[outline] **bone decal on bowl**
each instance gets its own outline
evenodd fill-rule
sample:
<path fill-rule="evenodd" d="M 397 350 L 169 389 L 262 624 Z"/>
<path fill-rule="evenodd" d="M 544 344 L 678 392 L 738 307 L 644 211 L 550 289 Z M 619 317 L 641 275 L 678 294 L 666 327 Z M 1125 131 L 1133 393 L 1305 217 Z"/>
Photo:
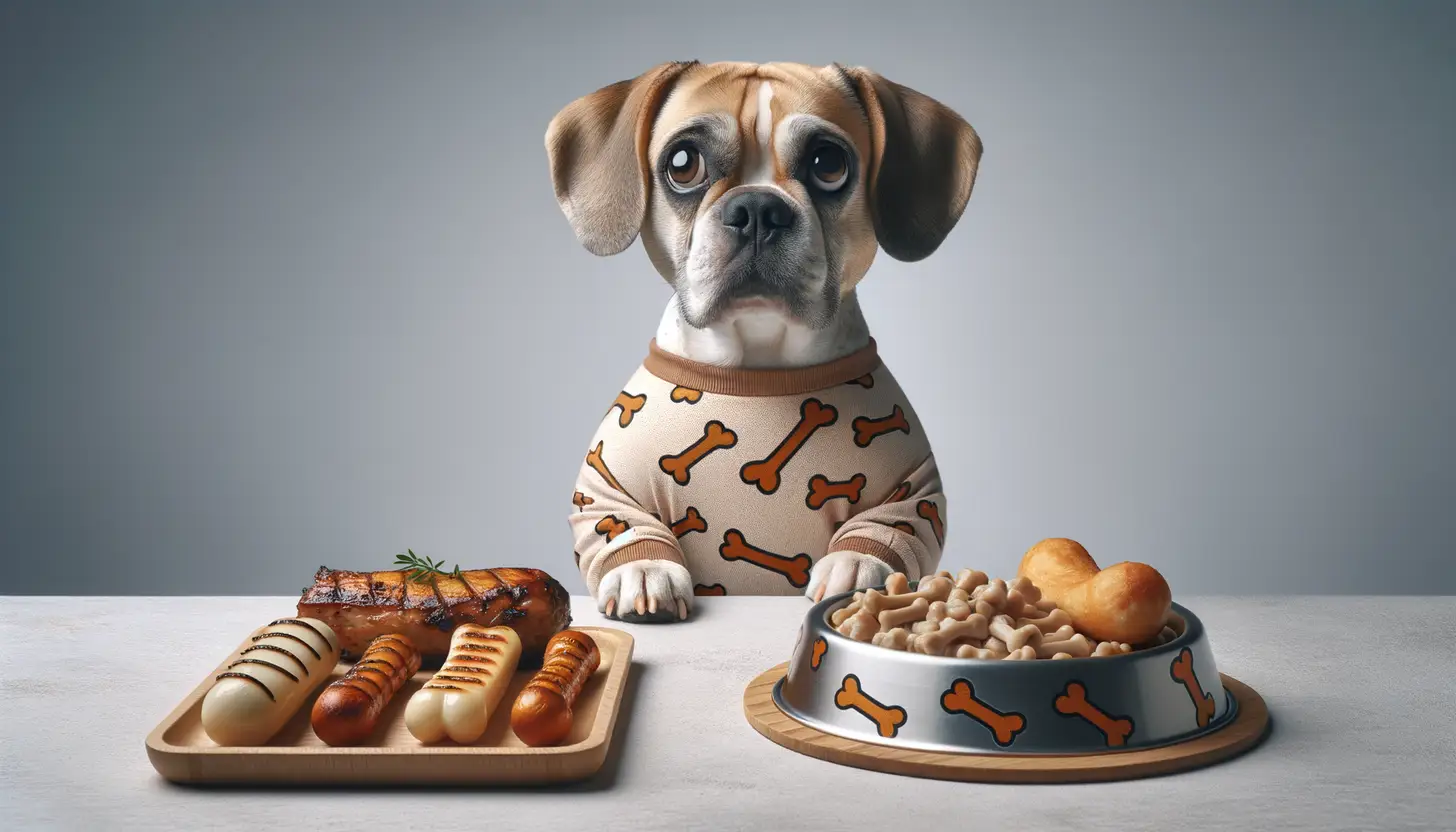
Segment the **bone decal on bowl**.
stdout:
<path fill-rule="evenodd" d="M 996 743 L 1003 747 L 1011 746 L 1018 734 L 1026 729 L 1026 720 L 1021 714 L 1012 712 L 1000 712 L 974 695 L 974 687 L 968 679 L 957 679 L 941 697 L 941 706 L 947 713 L 964 715 L 984 725 L 991 730 Z"/>
<path fill-rule="evenodd" d="M 826 638 L 820 637 L 813 642 L 810 663 L 811 669 L 817 671 L 821 664 L 824 656 L 828 649 L 828 644 Z"/>
<path fill-rule="evenodd" d="M 839 482 L 832 481 L 823 475 L 817 474 L 810 478 L 808 485 L 808 492 L 805 503 L 810 510 L 820 510 L 830 499 L 843 498 L 852 504 L 857 503 L 867 482 L 867 478 L 862 472 L 845 481 Z"/>
<path fill-rule="evenodd" d="M 740 471 L 741 478 L 746 484 L 755 485 L 762 494 L 772 494 L 778 489 L 782 470 L 818 429 L 834 424 L 837 419 L 837 410 L 815 398 L 810 398 L 803 401 L 800 408 L 800 420 L 767 458 L 745 464 Z"/>
<path fill-rule="evenodd" d="M 705 423 L 703 436 L 681 452 L 662 456 L 658 462 L 662 471 L 670 475 L 678 485 L 686 486 L 690 481 L 692 468 L 712 452 L 721 448 L 731 448 L 737 444 L 737 434 L 716 419 Z"/>
<path fill-rule="evenodd" d="M 670 400 L 675 403 L 685 403 L 691 405 L 698 403 L 701 399 L 703 394 L 701 390 L 680 386 L 675 386 L 670 393 Z"/>
<path fill-rule="evenodd" d="M 647 398 L 645 394 L 632 395 L 622 390 L 613 402 L 612 408 L 620 408 L 619 421 L 619 426 L 625 428 L 629 426 L 635 414 L 641 410 L 645 405 Z"/>
<path fill-rule="evenodd" d="M 728 529 L 724 535 L 724 541 L 719 550 L 721 558 L 730 561 L 743 560 L 761 568 L 781 574 L 795 587 L 802 588 L 808 584 L 810 570 L 813 564 L 810 555 L 803 553 L 787 557 L 755 547 L 747 543 L 742 533 L 736 529 Z"/>
<path fill-rule="evenodd" d="M 1204 692 L 1194 670 L 1191 649 L 1184 647 L 1170 665 L 1170 676 L 1184 686 L 1196 709 L 1196 719 L 1198 727 L 1203 728 L 1211 721 L 1216 709 L 1216 704 L 1212 696 Z"/>
<path fill-rule="evenodd" d="M 672 523 L 669 528 L 676 537 L 680 538 L 691 532 L 697 532 L 706 533 L 708 529 L 707 523 L 696 507 L 690 506 L 686 509 L 684 517 Z"/>
<path fill-rule="evenodd" d="M 1085 685 L 1076 681 L 1070 681 L 1067 685 L 1063 693 L 1057 696 L 1054 702 L 1054 707 L 1058 713 L 1068 716 L 1080 717 L 1101 731 L 1109 747 L 1123 746 L 1134 731 L 1134 724 L 1130 718 L 1113 716 L 1090 702 L 1087 698 Z"/>
<path fill-rule="evenodd" d="M 876 724 L 880 736 L 886 738 L 894 738 L 907 720 L 907 714 L 903 708 L 896 706 L 887 706 L 877 701 L 861 689 L 859 680 L 854 674 L 849 674 L 844 677 L 842 684 L 835 697 L 835 706 L 842 710 L 854 709 Z"/>
<path fill-rule="evenodd" d="M 895 405 L 891 414 L 880 418 L 858 417 L 852 421 L 855 444 L 862 448 L 867 447 L 879 436 L 898 431 L 908 435 L 912 430 L 903 410 L 899 405 Z"/>

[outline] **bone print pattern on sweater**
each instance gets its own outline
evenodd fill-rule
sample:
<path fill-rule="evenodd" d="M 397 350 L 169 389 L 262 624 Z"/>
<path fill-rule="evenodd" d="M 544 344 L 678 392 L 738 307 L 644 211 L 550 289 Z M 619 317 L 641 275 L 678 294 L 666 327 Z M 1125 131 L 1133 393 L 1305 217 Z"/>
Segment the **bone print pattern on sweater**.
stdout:
<path fill-rule="evenodd" d="M 570 516 L 580 571 L 594 596 L 601 578 L 613 567 L 636 559 L 663 559 L 685 564 L 697 585 L 718 594 L 782 595 L 802 593 L 811 565 L 834 551 L 853 551 L 877 557 L 913 580 L 938 568 L 945 536 L 945 500 L 929 441 L 902 391 L 871 345 L 833 363 L 795 370 L 747 370 L 712 367 L 669 354 L 651 344 L 648 357 L 622 388 L 590 442 L 577 479 Z"/>

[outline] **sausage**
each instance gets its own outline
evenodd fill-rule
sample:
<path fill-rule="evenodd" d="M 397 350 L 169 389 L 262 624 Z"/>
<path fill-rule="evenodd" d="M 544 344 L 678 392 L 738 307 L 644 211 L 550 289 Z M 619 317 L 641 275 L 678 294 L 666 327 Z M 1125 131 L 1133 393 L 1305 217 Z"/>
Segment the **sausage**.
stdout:
<path fill-rule="evenodd" d="M 554 635 L 547 645 L 542 667 L 528 682 L 515 701 L 511 716 L 511 726 L 516 735 L 529 746 L 556 745 L 566 738 L 572 728 L 574 704 L 586 682 L 600 666 L 600 649 L 589 635 L 577 630 L 566 630 Z"/>
<path fill-rule="evenodd" d="M 275 620 L 260 630 L 215 679 L 202 701 L 200 717 L 204 732 L 220 746 L 262 746 L 276 734 L 299 709 L 310 694 L 329 678 L 340 657 L 339 641 L 332 629 L 320 620 L 307 618 L 290 618 Z"/>
<path fill-rule="evenodd" d="M 396 634 L 387 634 L 375 638 L 346 675 L 327 686 L 315 702 L 311 714 L 311 723 L 316 735 L 330 746 L 353 745 L 363 741 L 373 732 L 380 714 L 405 682 L 418 671 L 421 663 L 420 653 L 406 636 Z"/>
<path fill-rule="evenodd" d="M 522 655 L 521 639 L 514 629 L 505 626 L 487 627 L 474 624 L 465 624 L 457 628 L 451 638 L 449 653 L 440 670 L 408 702 L 405 715 L 406 727 L 421 743 L 434 744 L 448 738 L 459 744 L 473 743 L 483 735 L 491 717 L 504 695 Z"/>

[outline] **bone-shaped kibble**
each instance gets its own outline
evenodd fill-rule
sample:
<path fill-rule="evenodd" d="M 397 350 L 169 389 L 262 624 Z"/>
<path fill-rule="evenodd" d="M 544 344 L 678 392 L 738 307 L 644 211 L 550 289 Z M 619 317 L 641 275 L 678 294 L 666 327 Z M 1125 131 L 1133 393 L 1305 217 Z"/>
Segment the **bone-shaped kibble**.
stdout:
<path fill-rule="evenodd" d="M 966 640 L 984 640 L 988 633 L 988 621 L 983 617 L 976 614 L 963 621 L 945 620 L 936 631 L 920 636 L 916 646 L 919 651 L 931 655 L 944 655 L 947 646 L 957 641 Z"/>
<path fill-rule="evenodd" d="M 594 448 L 589 451 L 585 459 L 586 464 L 598 473 L 609 486 L 625 494 L 626 490 L 617 480 L 608 468 L 603 457 L 604 441 L 599 441 Z"/>
<path fill-rule="evenodd" d="M 1095 657 L 1101 657 L 1121 655 L 1131 651 L 1130 645 L 1122 644 L 1116 642 L 1104 641 L 1097 644 L 1092 654 Z"/>
<path fill-rule="evenodd" d="M 886 610 L 895 610 L 911 605 L 920 600 L 924 600 L 928 603 L 935 601 L 945 601 L 949 594 L 950 583 L 947 579 L 935 577 L 921 581 L 916 591 L 896 594 L 888 594 L 873 590 L 867 590 L 863 604 L 864 608 L 877 615 Z"/>
<path fill-rule="evenodd" d="M 700 401 L 703 394 L 701 390 L 680 386 L 675 386 L 670 393 L 670 400 L 675 403 L 680 403 L 695 404 Z"/>
<path fill-rule="evenodd" d="M 708 527 L 706 522 L 696 507 L 690 506 L 686 508 L 684 517 L 672 523 L 670 529 L 676 538 L 680 538 L 691 532 L 707 533 Z"/>
<path fill-rule="evenodd" d="M 943 546 L 945 537 L 944 526 L 937 504 L 928 500 L 920 500 L 917 504 L 916 510 L 918 515 L 929 522 L 938 545 Z"/>
<path fill-rule="evenodd" d="M 1170 665 L 1170 674 L 1174 680 L 1183 684 L 1196 709 L 1196 720 L 1198 727 L 1205 727 L 1211 720 L 1216 709 L 1214 698 L 1204 691 L 1196 676 L 1194 669 L 1191 649 L 1184 647 Z"/>
<path fill-rule="evenodd" d="M 875 700 L 861 689 L 859 679 L 852 674 L 845 676 L 841 687 L 835 697 L 835 705 L 842 710 L 854 709 L 868 718 L 877 725 L 879 735 L 884 738 L 894 738 L 907 719 L 905 710 L 897 706 L 887 706 Z"/>
<path fill-rule="evenodd" d="M 998 657 L 1003 657 L 1009 652 L 1005 643 L 999 639 L 993 636 L 988 636 L 985 640 L 982 646 L 986 649 L 998 655 Z"/>
<path fill-rule="evenodd" d="M 881 611 L 878 615 L 878 619 L 881 629 L 886 631 L 907 625 L 913 622 L 923 620 L 927 614 L 929 603 L 924 597 L 916 598 L 912 603 L 898 609 L 889 609 Z"/>
<path fill-rule="evenodd" d="M 955 582 L 956 588 L 968 593 L 979 587 L 988 583 L 988 577 L 985 573 L 978 570 L 968 569 L 963 569 L 957 576 Z"/>
<path fill-rule="evenodd" d="M 1054 609 L 1039 617 L 1024 617 L 1017 620 L 1017 627 L 1029 624 L 1036 626 L 1044 632 L 1053 632 L 1058 631 L 1063 627 L 1071 627 L 1073 623 L 1069 614 L 1059 609 Z"/>
<path fill-rule="evenodd" d="M 614 400 L 612 408 L 622 408 L 619 417 L 619 426 L 625 428 L 629 426 L 635 414 L 643 408 L 647 400 L 646 394 L 631 395 L 622 390 Z"/>
<path fill-rule="evenodd" d="M 1074 628 L 1070 625 L 1064 625 L 1050 632 L 1043 630 L 1043 643 L 1051 642 L 1064 641 L 1070 639 L 1077 634 Z M 1026 624 L 1028 620 L 1022 619 L 1017 622 L 1019 626 Z"/>
<path fill-rule="evenodd" d="M 1063 652 L 1059 652 L 1050 657 L 1053 660 L 1059 660 L 1075 658 L 1072 654 Z"/>
<path fill-rule="evenodd" d="M 954 657 L 965 659 L 969 658 L 991 660 L 1002 658 L 1002 655 L 975 645 L 967 643 L 955 646 Z"/>
<path fill-rule="evenodd" d="M 909 592 L 909 585 L 907 576 L 901 572 L 895 572 L 887 577 L 885 583 L 885 594 L 892 595 L 897 595 Z"/>
<path fill-rule="evenodd" d="M 1038 658 L 1035 648 L 1028 645 L 1022 647 L 1011 651 L 1004 658 L 1007 660 L 1034 660 Z"/>
<path fill-rule="evenodd" d="M 737 444 L 737 436 L 735 432 L 725 427 L 721 421 L 713 420 L 705 424 L 703 436 L 681 452 L 662 456 L 658 462 L 662 471 L 670 475 L 678 485 L 686 485 L 690 482 L 691 468 L 712 452 L 721 448 L 731 448 Z"/>
<path fill-rule="evenodd" d="M 874 615 L 865 610 L 861 609 L 849 617 L 836 628 L 839 633 L 854 640 L 862 642 L 870 642 L 879 632 L 879 621 Z"/>
<path fill-rule="evenodd" d="M 810 660 L 810 665 L 812 669 L 817 671 L 828 648 L 827 640 L 820 636 L 813 642 Z"/>
<path fill-rule="evenodd" d="M 818 510 L 824 506 L 829 499 L 843 498 L 852 504 L 858 502 L 867 481 L 865 474 L 856 474 L 847 481 L 835 482 L 822 475 L 815 475 L 810 478 L 805 503 L 812 510 Z"/>
<path fill-rule="evenodd" d="M 802 588 L 808 584 L 810 570 L 813 564 L 810 555 L 803 553 L 790 557 L 783 556 L 749 545 L 740 531 L 736 529 L 730 529 L 725 532 L 723 544 L 719 548 L 720 556 L 727 561 L 743 560 L 761 568 L 781 574 L 795 587 Z"/>
<path fill-rule="evenodd" d="M 801 405 L 800 420 L 767 458 L 745 464 L 740 471 L 741 479 L 748 484 L 755 485 L 762 494 L 773 494 L 779 486 L 782 469 L 819 428 L 831 425 L 837 420 L 837 409 L 814 398 L 808 398 Z"/>
<path fill-rule="evenodd" d="M 1131 719 L 1112 716 L 1086 699 L 1086 689 L 1081 683 L 1073 681 L 1068 683 L 1063 693 L 1054 700 L 1054 707 L 1061 714 L 1080 717 L 1093 725 L 1103 733 L 1108 747 L 1122 747 L 1135 728 Z"/>
<path fill-rule="evenodd" d="M 911 633 L 917 635 L 922 635 L 933 632 L 939 629 L 939 623 L 928 620 L 916 622 L 909 628 Z"/>
<path fill-rule="evenodd" d="M 1049 658 L 1059 653 L 1066 653 L 1076 657 L 1085 658 L 1091 655 L 1093 648 L 1091 641 L 1083 634 L 1077 633 L 1067 640 L 1049 641 L 1044 640 L 1034 648 L 1036 656 L 1040 658 Z"/>
<path fill-rule="evenodd" d="M 1005 643 L 1009 651 L 1015 651 L 1024 646 L 1030 646 L 1034 648 L 1041 643 L 1043 633 L 1039 628 L 1030 624 L 1017 627 L 1009 616 L 1003 615 L 997 615 L 990 620 L 990 633 Z"/>
<path fill-rule="evenodd" d="M 900 405 L 895 405 L 890 415 L 881 418 L 857 417 L 852 423 L 855 444 L 862 448 L 869 446 L 874 439 L 882 435 L 897 431 L 907 434 L 911 432 L 910 425 Z"/>
<path fill-rule="evenodd" d="M 966 715 L 989 728 L 997 744 L 1002 747 L 1011 745 L 1017 735 L 1026 728 L 1026 720 L 1021 714 L 1012 712 L 1002 713 L 975 697 L 974 688 L 970 681 L 958 678 L 941 697 L 941 707 L 949 713 Z"/>
<path fill-rule="evenodd" d="M 629 524 L 621 520 L 614 515 L 607 515 L 599 520 L 594 528 L 597 533 L 604 535 L 607 541 L 610 542 L 629 528 Z"/>
<path fill-rule="evenodd" d="M 898 627 L 877 634 L 871 639 L 871 643 L 885 648 L 906 651 L 914 651 L 920 637 L 904 627 Z"/>
<path fill-rule="evenodd" d="M 1033 605 L 1042 598 L 1040 590 L 1034 585 L 1030 579 L 1024 576 L 1018 576 L 1008 583 L 1008 594 L 1012 592 L 1018 593 L 1026 604 Z"/>
<path fill-rule="evenodd" d="M 830 617 L 831 625 L 837 629 L 847 619 L 860 611 L 862 605 L 853 603 L 832 612 Z"/>

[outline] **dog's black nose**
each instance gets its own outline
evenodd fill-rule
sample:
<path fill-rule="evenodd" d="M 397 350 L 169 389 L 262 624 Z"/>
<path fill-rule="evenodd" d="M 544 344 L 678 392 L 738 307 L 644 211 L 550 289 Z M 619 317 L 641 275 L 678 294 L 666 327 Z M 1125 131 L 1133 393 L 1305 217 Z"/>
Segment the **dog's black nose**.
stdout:
<path fill-rule="evenodd" d="M 764 189 L 744 192 L 731 197 L 722 205 L 723 224 L 746 239 L 753 240 L 760 246 L 776 241 L 782 231 L 794 225 L 795 211 L 779 194 Z"/>

